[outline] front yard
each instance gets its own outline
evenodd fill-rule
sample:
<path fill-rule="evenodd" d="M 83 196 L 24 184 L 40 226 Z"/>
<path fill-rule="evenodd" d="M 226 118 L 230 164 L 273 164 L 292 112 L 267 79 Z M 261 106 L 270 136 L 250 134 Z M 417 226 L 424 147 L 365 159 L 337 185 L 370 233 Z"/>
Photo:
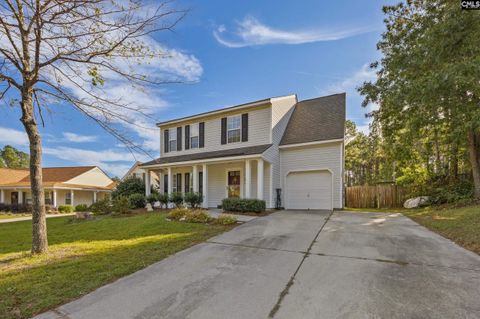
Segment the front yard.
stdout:
<path fill-rule="evenodd" d="M 351 211 L 392 212 L 399 212 L 431 230 L 451 240 L 465 248 L 480 254 L 480 205 L 474 205 L 459 208 L 453 207 L 431 207 L 416 209 L 346 209 Z"/>
<path fill-rule="evenodd" d="M 164 213 L 147 213 L 128 217 L 99 217 L 90 221 L 72 221 L 72 217 L 60 217 L 47 220 L 50 249 L 48 254 L 40 256 L 31 256 L 29 252 L 31 241 L 31 221 L 14 222 L 0 225 L 0 318 L 27 318 L 81 296 L 107 283 L 143 268 L 168 256 L 232 228 L 228 226 L 174 222 L 166 220 Z"/>

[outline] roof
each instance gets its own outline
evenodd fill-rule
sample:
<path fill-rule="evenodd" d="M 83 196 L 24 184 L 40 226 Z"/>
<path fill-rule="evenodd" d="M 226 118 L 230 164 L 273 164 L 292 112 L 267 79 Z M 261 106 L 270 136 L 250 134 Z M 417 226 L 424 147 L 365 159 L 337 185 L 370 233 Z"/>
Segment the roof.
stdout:
<path fill-rule="evenodd" d="M 165 164 L 196 160 L 200 160 L 225 157 L 238 156 L 252 155 L 261 154 L 267 150 L 272 144 L 265 144 L 256 146 L 244 147 L 224 150 L 190 154 L 175 156 L 162 157 L 152 161 L 143 164 L 140 166 L 146 166 L 158 164 Z"/>
<path fill-rule="evenodd" d="M 67 184 L 68 181 L 84 173 L 96 168 L 96 166 L 78 166 L 74 167 L 51 167 L 42 169 L 43 181 L 43 187 L 62 187 L 83 188 L 106 189 L 111 189 L 115 186 L 111 184 L 105 187 L 87 185 Z M 17 169 L 5 168 L 0 168 L 0 186 L 9 186 L 26 187 L 30 186 L 30 171 L 26 168 Z"/>
<path fill-rule="evenodd" d="M 346 93 L 341 93 L 328 96 L 302 101 L 297 103 L 293 112 L 281 141 L 280 145 L 296 144 L 303 143 L 322 141 L 337 139 L 344 139 Z"/>
<path fill-rule="evenodd" d="M 272 97 L 255 101 L 242 104 L 236 105 L 205 112 L 196 114 L 189 116 L 173 119 L 157 123 L 157 126 L 160 126 L 173 123 L 182 121 L 195 118 L 202 117 L 213 114 L 225 112 L 234 110 L 238 108 L 239 109 L 257 106 L 269 103 L 271 103 L 271 99 L 291 96 L 293 95 L 286 95 L 284 96 L 280 96 Z"/>

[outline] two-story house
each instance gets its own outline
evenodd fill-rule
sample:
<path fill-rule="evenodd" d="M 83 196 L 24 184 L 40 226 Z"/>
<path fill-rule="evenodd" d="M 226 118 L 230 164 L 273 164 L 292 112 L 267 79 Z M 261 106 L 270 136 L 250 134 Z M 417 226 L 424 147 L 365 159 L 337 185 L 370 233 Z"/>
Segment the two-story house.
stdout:
<path fill-rule="evenodd" d="M 345 116 L 345 93 L 297 102 L 296 95 L 271 98 L 158 123 L 161 139 L 161 158 L 140 165 L 146 171 L 155 170 L 160 177 L 160 191 L 169 193 L 176 192 L 201 192 L 204 197 L 204 207 L 216 207 L 221 204 L 222 199 L 230 197 L 265 199 L 268 208 L 283 207 L 290 209 L 330 209 L 343 207 L 344 130 Z M 146 174 L 146 183 L 150 184 L 149 178 L 150 174 Z M 147 186 L 147 196 L 151 189 Z"/>

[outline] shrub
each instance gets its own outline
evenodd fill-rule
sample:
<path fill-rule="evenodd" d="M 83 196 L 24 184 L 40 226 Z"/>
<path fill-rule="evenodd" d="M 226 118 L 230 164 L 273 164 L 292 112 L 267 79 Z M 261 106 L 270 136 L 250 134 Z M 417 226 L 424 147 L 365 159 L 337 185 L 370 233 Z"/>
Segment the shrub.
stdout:
<path fill-rule="evenodd" d="M 172 220 L 178 221 L 183 218 L 185 217 L 185 216 L 189 211 L 188 209 L 184 208 L 178 208 L 170 211 L 167 215 L 168 218 Z"/>
<path fill-rule="evenodd" d="M 188 193 L 185 193 L 184 198 L 185 202 L 187 203 L 189 207 L 195 209 L 199 207 L 203 201 L 203 197 L 201 193 L 197 192 L 192 192 Z"/>
<path fill-rule="evenodd" d="M 169 195 L 169 202 L 173 203 L 177 208 L 178 208 L 182 207 L 183 203 L 183 194 L 179 192 L 174 192 Z"/>
<path fill-rule="evenodd" d="M 159 201 L 162 208 L 165 207 L 165 209 L 168 205 L 169 201 L 169 197 L 167 193 L 163 193 L 158 195 L 158 201 Z"/>
<path fill-rule="evenodd" d="M 15 213 L 31 213 L 32 211 L 32 206 L 28 204 L 10 204 L 0 203 L 0 211 Z"/>
<path fill-rule="evenodd" d="M 46 204 L 45 207 L 46 214 L 47 213 L 56 213 L 58 212 L 57 208 L 51 205 Z"/>
<path fill-rule="evenodd" d="M 113 212 L 117 213 L 118 214 L 126 214 L 130 212 L 130 198 L 128 198 L 123 196 L 121 197 L 117 197 L 117 198 L 113 200 L 112 205 Z"/>
<path fill-rule="evenodd" d="M 234 224 L 237 222 L 237 218 L 234 216 L 227 214 L 220 214 L 216 220 L 215 222 L 216 224 L 225 225 L 229 225 Z"/>
<path fill-rule="evenodd" d="M 112 212 L 112 207 L 111 203 L 109 199 L 102 199 L 104 200 L 100 200 L 95 203 L 92 204 L 89 209 L 92 212 L 96 214 L 102 215 L 109 214 Z"/>
<path fill-rule="evenodd" d="M 114 200 L 115 198 L 123 196 L 128 197 L 133 194 L 139 193 L 140 194 L 144 194 L 145 192 L 145 184 L 142 180 L 142 179 L 133 176 L 128 178 L 127 178 L 119 183 L 116 187 L 115 191 L 111 193 Z"/>
<path fill-rule="evenodd" d="M 207 212 L 206 212 L 202 210 L 187 210 L 187 212 L 185 215 L 185 221 L 191 223 L 205 223 L 209 222 L 210 218 Z"/>
<path fill-rule="evenodd" d="M 58 207 L 58 211 L 61 213 L 73 213 L 74 209 L 75 208 L 71 205 L 61 205 Z"/>
<path fill-rule="evenodd" d="M 444 184 L 440 187 L 438 182 L 437 185 L 432 186 L 433 189 L 428 192 L 429 199 L 426 205 L 437 205 L 464 201 L 473 198 L 474 191 L 473 182 L 466 180 L 464 181 L 458 181 L 454 183 L 448 184 Z"/>
<path fill-rule="evenodd" d="M 144 208 L 146 204 L 146 199 L 144 195 L 139 193 L 138 193 L 128 196 L 128 202 L 130 207 L 133 208 Z"/>
<path fill-rule="evenodd" d="M 148 203 L 150 203 L 152 206 L 153 207 L 156 202 L 159 201 L 159 194 L 157 193 L 151 193 L 146 199 Z"/>
<path fill-rule="evenodd" d="M 75 206 L 75 211 L 78 212 L 86 212 L 88 210 L 88 206 L 85 204 L 80 204 Z"/>
<path fill-rule="evenodd" d="M 222 206 L 223 210 L 227 211 L 238 212 L 252 212 L 259 213 L 265 211 L 266 207 L 266 203 L 264 200 L 252 199 L 227 198 L 226 198 L 222 200 Z"/>

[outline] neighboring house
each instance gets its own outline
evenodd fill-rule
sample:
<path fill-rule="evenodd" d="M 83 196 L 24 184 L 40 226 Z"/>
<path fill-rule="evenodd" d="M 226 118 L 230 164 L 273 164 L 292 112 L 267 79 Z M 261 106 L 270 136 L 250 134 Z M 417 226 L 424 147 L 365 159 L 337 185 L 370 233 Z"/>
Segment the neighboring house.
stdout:
<path fill-rule="evenodd" d="M 222 199 L 229 197 L 254 198 L 265 200 L 268 208 L 283 207 L 290 209 L 330 209 L 343 207 L 344 132 L 345 114 L 345 93 L 298 102 L 296 95 L 272 98 L 158 123 L 161 139 L 161 158 L 140 165 L 145 171 L 154 170 L 161 176 L 160 191 L 168 193 L 198 191 L 204 195 L 204 207 L 216 207 L 221 204 Z"/>
<path fill-rule="evenodd" d="M 95 166 L 89 166 L 87 167 L 51 167 L 42 169 L 43 179 L 43 184 L 45 191 L 45 204 L 56 207 L 60 205 L 72 205 L 85 204 L 89 205 L 108 196 L 116 185 L 101 169 Z M 13 204 L 31 204 L 30 177 L 29 169 L 20 169 L 0 168 L 0 203 Z"/>
<path fill-rule="evenodd" d="M 126 174 L 122 177 L 122 181 L 130 177 L 135 177 L 140 179 L 145 182 L 146 176 L 147 171 L 139 165 L 143 164 L 142 163 L 138 161 L 133 164 L 133 165 Z M 160 182 L 158 174 L 153 170 L 150 171 L 150 186 L 153 187 L 158 187 Z"/>

